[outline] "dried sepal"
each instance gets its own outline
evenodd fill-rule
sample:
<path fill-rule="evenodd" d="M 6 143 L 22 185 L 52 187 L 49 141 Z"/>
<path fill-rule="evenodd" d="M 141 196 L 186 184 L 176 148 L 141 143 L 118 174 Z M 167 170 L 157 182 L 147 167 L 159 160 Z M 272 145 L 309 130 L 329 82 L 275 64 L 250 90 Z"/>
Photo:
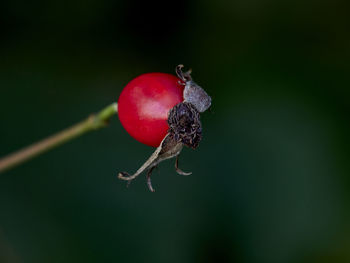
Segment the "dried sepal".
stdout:
<path fill-rule="evenodd" d="M 182 171 L 179 167 L 179 155 L 177 155 L 176 158 L 175 165 L 175 169 L 178 174 L 182 175 L 187 176 L 192 174 L 192 172 L 186 172 Z"/>
<path fill-rule="evenodd" d="M 118 178 L 123 180 L 130 181 L 134 179 L 138 176 L 144 171 L 147 170 L 147 183 L 150 190 L 154 193 L 154 190 L 152 186 L 150 177 L 153 170 L 159 163 L 167 159 L 169 159 L 179 155 L 183 147 L 182 143 L 175 140 L 173 133 L 168 133 L 162 141 L 160 145 L 144 164 L 133 174 L 131 175 L 126 172 L 121 172 L 118 174 Z"/>

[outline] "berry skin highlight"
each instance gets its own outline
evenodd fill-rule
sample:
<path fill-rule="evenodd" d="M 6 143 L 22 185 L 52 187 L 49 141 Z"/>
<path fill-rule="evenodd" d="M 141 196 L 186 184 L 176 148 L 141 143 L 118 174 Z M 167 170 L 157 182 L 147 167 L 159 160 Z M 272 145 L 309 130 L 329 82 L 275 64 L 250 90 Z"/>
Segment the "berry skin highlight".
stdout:
<path fill-rule="evenodd" d="M 154 147 L 158 147 L 165 136 L 169 128 L 167 122 L 169 111 L 177 104 L 183 101 L 183 94 L 184 86 L 179 83 L 179 78 L 173 75 L 164 73 L 148 73 L 139 76 L 129 82 L 120 95 L 118 102 L 119 118 L 124 128 L 133 138 L 142 143 Z"/>

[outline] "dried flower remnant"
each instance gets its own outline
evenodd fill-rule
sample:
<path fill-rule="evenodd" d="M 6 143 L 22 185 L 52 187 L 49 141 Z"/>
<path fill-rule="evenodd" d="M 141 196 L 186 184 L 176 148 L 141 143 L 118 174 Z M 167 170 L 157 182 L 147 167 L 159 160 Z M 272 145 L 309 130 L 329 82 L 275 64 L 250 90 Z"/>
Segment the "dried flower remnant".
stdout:
<path fill-rule="evenodd" d="M 125 172 L 121 172 L 118 174 L 118 178 L 129 182 L 134 179 L 143 172 L 147 170 L 147 184 L 150 191 L 155 192 L 151 182 L 151 176 L 152 172 L 157 165 L 164 160 L 176 157 L 175 166 L 176 172 L 181 175 L 190 175 L 191 173 L 184 172 L 178 167 L 179 155 L 184 145 L 195 150 L 197 148 L 202 137 L 202 128 L 200 120 L 200 113 L 208 109 L 211 105 L 211 98 L 205 91 L 192 80 L 191 71 L 186 72 L 182 72 L 183 65 L 176 66 L 176 72 L 181 84 L 185 86 L 183 93 L 184 101 L 175 105 L 169 112 L 167 121 L 169 127 L 168 132 L 156 150 L 149 158 L 135 173 L 131 175 Z"/>
<path fill-rule="evenodd" d="M 198 111 L 193 104 L 187 102 L 183 102 L 178 104 L 171 109 L 169 113 L 168 121 L 169 129 L 169 133 L 173 134 L 175 141 L 181 142 L 185 145 L 193 149 L 197 148 L 202 137 L 202 129 L 200 119 L 200 115 Z"/>
<path fill-rule="evenodd" d="M 190 70 L 186 72 L 182 72 L 183 65 L 178 65 L 176 68 L 176 72 L 178 76 L 182 81 L 183 85 L 185 85 L 184 91 L 183 96 L 184 94 L 184 102 L 188 102 L 194 105 L 199 112 L 201 113 L 207 110 L 211 105 L 211 97 L 205 92 L 203 88 L 202 88 L 192 80 L 191 74 L 191 70 Z"/>

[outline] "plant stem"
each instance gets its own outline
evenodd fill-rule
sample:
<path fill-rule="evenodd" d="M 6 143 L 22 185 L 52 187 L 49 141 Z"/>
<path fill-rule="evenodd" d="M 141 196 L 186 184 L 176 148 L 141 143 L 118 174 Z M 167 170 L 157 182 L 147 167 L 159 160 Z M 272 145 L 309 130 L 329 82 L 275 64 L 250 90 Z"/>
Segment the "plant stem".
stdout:
<path fill-rule="evenodd" d="M 59 146 L 80 136 L 91 131 L 99 129 L 107 126 L 109 121 L 113 115 L 118 114 L 118 107 L 117 103 L 113 103 L 100 111 L 96 114 L 91 115 L 87 119 L 49 137 L 38 142 L 28 146 L 1 159 L 0 160 L 0 173 L 4 171 L 19 165 L 26 161 L 31 159 L 52 149 Z"/>

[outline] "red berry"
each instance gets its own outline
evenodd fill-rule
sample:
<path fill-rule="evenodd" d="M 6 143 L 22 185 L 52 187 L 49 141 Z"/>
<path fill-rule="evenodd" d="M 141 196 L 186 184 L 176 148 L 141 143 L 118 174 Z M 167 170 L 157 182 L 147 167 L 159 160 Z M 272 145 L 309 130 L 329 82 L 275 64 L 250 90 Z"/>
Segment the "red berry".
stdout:
<path fill-rule="evenodd" d="M 165 136 L 169 128 L 167 122 L 169 111 L 177 104 L 183 101 L 183 85 L 179 84 L 180 79 L 173 75 L 162 73 L 148 73 L 139 76 L 129 82 L 120 95 L 118 102 L 118 112 L 119 118 L 123 126 L 130 135 L 136 140 L 149 146 L 158 147 Z"/>

